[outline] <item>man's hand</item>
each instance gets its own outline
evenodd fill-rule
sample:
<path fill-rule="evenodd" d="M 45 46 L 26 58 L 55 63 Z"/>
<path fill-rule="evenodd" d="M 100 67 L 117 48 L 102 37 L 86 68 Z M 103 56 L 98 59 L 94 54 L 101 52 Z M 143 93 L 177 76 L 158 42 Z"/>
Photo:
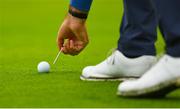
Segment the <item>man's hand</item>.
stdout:
<path fill-rule="evenodd" d="M 57 42 L 58 46 L 61 51 L 62 48 L 62 52 L 65 54 L 74 55 L 80 54 L 79 53 L 85 48 L 89 41 L 88 40 L 88 36 L 85 23 L 85 19 L 81 19 L 71 16 L 73 15 L 68 14 L 61 26 L 58 33 Z"/>

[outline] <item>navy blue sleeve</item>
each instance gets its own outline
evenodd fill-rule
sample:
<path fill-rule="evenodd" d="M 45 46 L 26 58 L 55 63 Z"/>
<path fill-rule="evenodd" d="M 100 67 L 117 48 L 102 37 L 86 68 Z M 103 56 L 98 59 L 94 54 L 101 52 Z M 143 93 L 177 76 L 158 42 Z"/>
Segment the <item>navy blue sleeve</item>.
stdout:
<path fill-rule="evenodd" d="M 71 0 L 70 5 L 75 8 L 82 11 L 87 11 L 85 12 L 89 11 L 93 0 Z"/>

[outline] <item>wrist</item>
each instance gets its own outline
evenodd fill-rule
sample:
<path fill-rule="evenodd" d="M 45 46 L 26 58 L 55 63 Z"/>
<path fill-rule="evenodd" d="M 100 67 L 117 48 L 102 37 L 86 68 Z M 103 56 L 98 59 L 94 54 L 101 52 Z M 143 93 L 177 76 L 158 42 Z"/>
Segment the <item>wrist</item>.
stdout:
<path fill-rule="evenodd" d="M 67 20 L 68 18 L 70 22 L 71 21 L 74 25 L 75 24 L 85 25 L 86 21 L 86 19 L 82 19 L 75 17 L 70 14 L 68 14 L 67 16 Z"/>
<path fill-rule="evenodd" d="M 88 15 L 88 12 L 82 11 L 75 8 L 71 6 L 69 8 L 69 13 L 70 15 L 79 19 L 85 19 L 83 20 L 87 19 Z"/>

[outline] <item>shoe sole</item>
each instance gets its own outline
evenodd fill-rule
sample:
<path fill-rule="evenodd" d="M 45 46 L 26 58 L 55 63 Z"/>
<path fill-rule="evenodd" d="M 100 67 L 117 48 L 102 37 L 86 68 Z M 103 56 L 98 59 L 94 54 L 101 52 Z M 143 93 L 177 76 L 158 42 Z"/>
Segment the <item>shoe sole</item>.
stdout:
<path fill-rule="evenodd" d="M 138 79 L 138 77 L 126 77 L 122 78 L 118 77 L 114 78 L 116 77 L 106 78 L 97 78 L 93 77 L 87 78 L 81 75 L 80 78 L 82 81 L 120 81 L 131 80 Z"/>
<path fill-rule="evenodd" d="M 174 81 L 169 81 L 165 83 L 162 83 L 156 86 L 140 91 L 123 92 L 119 92 L 118 90 L 117 94 L 118 96 L 129 97 L 139 97 L 137 98 L 141 97 L 144 98 L 144 97 L 148 98 L 146 97 L 152 98 L 156 97 L 157 98 L 165 97 L 167 94 L 179 88 L 177 85 L 177 80 L 172 80 Z"/>

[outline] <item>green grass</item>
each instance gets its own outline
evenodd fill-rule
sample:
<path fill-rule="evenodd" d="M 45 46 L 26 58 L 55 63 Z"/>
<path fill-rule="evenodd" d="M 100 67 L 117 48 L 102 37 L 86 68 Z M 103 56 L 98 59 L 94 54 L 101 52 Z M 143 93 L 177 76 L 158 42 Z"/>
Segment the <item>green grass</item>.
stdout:
<path fill-rule="evenodd" d="M 67 11 L 69 1 L 65 0 L 0 0 L 0 107 L 180 107 L 179 101 L 180 99 L 180 91 L 178 90 L 172 93 L 163 99 L 129 99 L 116 96 L 116 92 L 119 82 L 84 82 L 78 79 L 84 66 L 96 64 L 106 58 L 108 50 L 116 46 L 119 35 L 119 27 L 123 10 L 122 9 L 122 0 L 95 0 L 88 20 L 88 28 L 90 39 L 90 43 L 86 49 L 78 56 L 74 57 L 62 55 L 56 65 L 51 67 L 51 73 L 47 74 L 38 74 L 36 68 L 38 62 L 45 60 L 51 63 L 55 57 L 58 51 L 55 41 L 58 29 Z M 163 52 L 163 42 L 161 37 L 157 43 L 158 53 Z"/>

